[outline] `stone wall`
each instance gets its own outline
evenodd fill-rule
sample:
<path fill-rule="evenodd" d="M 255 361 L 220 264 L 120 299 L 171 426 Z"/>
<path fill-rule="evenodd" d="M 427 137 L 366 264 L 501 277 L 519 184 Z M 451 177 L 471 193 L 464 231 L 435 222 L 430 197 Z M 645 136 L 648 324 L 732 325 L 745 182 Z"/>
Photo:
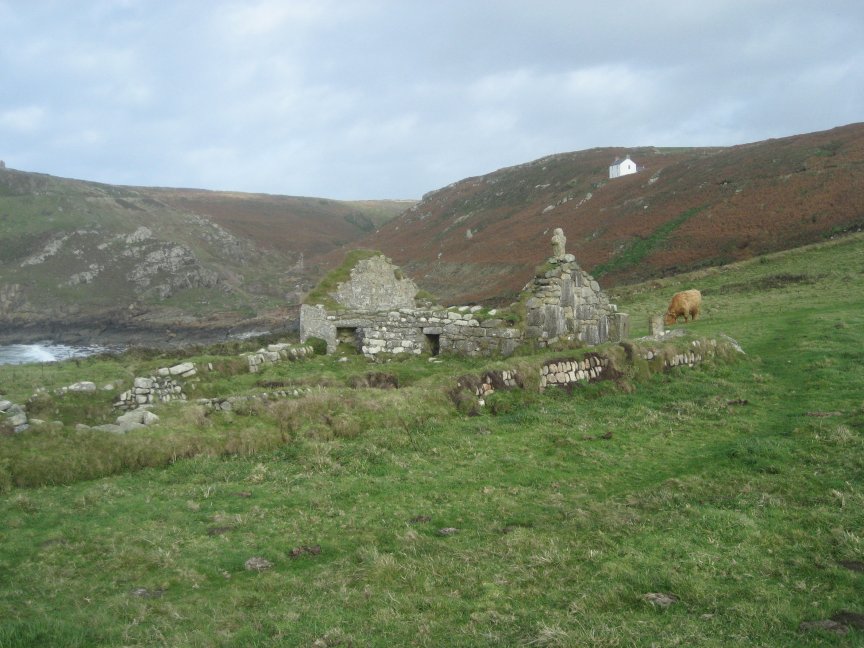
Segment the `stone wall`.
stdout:
<path fill-rule="evenodd" d="M 547 263 L 547 269 L 536 277 L 527 288 L 533 294 L 526 303 L 526 322 L 525 337 L 536 340 L 542 345 L 552 344 L 562 338 L 575 339 L 590 345 L 625 339 L 629 334 L 629 321 L 626 315 L 617 312 L 617 307 L 609 301 L 595 280 L 577 265 L 573 256 L 568 254 L 561 259 L 551 258 Z"/>
<path fill-rule="evenodd" d="M 609 378 L 616 370 L 610 368 L 610 358 L 604 355 L 596 354 L 589 354 L 581 358 L 574 358 L 553 360 L 543 364 L 540 371 L 540 386 L 541 390 L 549 386 L 564 386 L 581 382 L 593 382 Z"/>
<path fill-rule="evenodd" d="M 411 355 L 429 354 L 482 356 L 509 355 L 522 343 L 522 332 L 506 325 L 505 321 L 489 316 L 482 319 L 479 307 L 470 308 L 466 306 L 435 310 L 405 309 L 383 313 L 328 313 L 323 308 L 303 305 L 301 309 L 301 340 L 317 337 L 326 341 L 329 354 L 335 352 L 340 342 L 350 344 L 368 358 L 373 359 L 381 356 L 406 354 Z"/>
<path fill-rule="evenodd" d="M 269 364 L 273 364 L 283 361 L 294 361 L 314 355 L 314 349 L 310 346 L 296 346 L 285 343 L 270 344 L 266 349 L 260 349 L 253 353 L 244 354 L 247 358 L 250 373 L 257 373 L 261 367 Z"/>
<path fill-rule="evenodd" d="M 194 403 L 203 407 L 209 410 L 227 412 L 234 411 L 241 408 L 245 405 L 248 406 L 258 402 L 262 402 L 275 401 L 290 398 L 297 398 L 307 394 L 312 390 L 307 387 L 294 388 L 279 390 L 268 392 L 262 392 L 254 395 L 196 399 Z"/>
<path fill-rule="evenodd" d="M 358 261 L 351 271 L 350 279 L 337 287 L 334 297 L 345 309 L 357 311 L 382 311 L 414 307 L 418 288 L 409 278 L 402 276 L 401 270 L 392 264 L 391 260 L 381 255 Z"/>
<path fill-rule="evenodd" d="M 649 338 L 643 338 L 635 343 L 625 342 L 603 353 L 590 352 L 578 357 L 550 360 L 543 364 L 540 371 L 540 384 L 541 390 L 547 387 L 564 387 L 603 380 L 613 380 L 621 377 L 626 367 L 632 367 L 641 362 L 648 373 L 660 373 L 682 366 L 693 367 L 720 354 L 744 353 L 734 340 L 719 340 L 712 339 L 662 344 Z"/>
<path fill-rule="evenodd" d="M 197 370 L 192 362 L 186 362 L 170 367 L 160 368 L 154 375 L 134 378 L 132 388 L 121 393 L 118 398 L 118 402 L 113 405 L 117 408 L 127 410 L 132 410 L 145 405 L 160 404 L 179 400 L 185 401 L 187 397 L 184 391 L 185 380 L 191 378 L 197 374 Z"/>

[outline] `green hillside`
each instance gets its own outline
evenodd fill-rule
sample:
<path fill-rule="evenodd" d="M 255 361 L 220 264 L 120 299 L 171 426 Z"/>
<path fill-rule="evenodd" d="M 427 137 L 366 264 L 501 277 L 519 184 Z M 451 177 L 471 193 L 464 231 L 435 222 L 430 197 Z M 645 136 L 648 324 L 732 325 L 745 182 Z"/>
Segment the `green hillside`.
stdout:
<path fill-rule="evenodd" d="M 478 413 L 457 407 L 449 394 L 459 376 L 510 367 L 529 378 L 553 353 L 497 361 L 415 360 L 370 366 L 359 356 L 313 358 L 245 374 L 239 346 L 190 350 L 187 359 L 215 368 L 201 374 L 200 395 L 252 394 L 279 386 L 305 395 L 210 414 L 195 405 L 155 408 L 160 424 L 121 435 L 74 429 L 75 418 L 107 416 L 111 394 L 50 396 L 74 378 L 123 382 L 180 358 L 139 354 L 44 366 L 0 367 L 0 391 L 19 403 L 41 385 L 50 390 L 34 402 L 42 417 L 63 422 L 0 439 L 0 646 L 810 646 L 862 644 L 864 545 L 864 290 L 864 235 L 855 234 L 826 243 L 751 259 L 746 262 L 619 288 L 614 300 L 633 318 L 635 336 L 646 334 L 648 315 L 663 311 L 674 291 L 698 287 L 705 297 L 702 318 L 683 327 L 689 340 L 730 336 L 745 350 L 734 359 L 649 375 L 638 368 L 617 380 L 561 391 L 529 389 L 494 393 Z M 399 388 L 380 390 L 373 374 L 388 374 Z"/>
<path fill-rule="evenodd" d="M 411 203 L 392 201 L 345 202 L 322 199 L 177 189 L 121 187 L 4 169 L 0 169 L 0 339 L 19 341 L 49 338 L 59 341 L 88 341 L 159 344 L 169 339 L 219 339 L 231 328 L 283 328 L 317 268 L 305 258 L 326 252 L 366 234 Z"/>

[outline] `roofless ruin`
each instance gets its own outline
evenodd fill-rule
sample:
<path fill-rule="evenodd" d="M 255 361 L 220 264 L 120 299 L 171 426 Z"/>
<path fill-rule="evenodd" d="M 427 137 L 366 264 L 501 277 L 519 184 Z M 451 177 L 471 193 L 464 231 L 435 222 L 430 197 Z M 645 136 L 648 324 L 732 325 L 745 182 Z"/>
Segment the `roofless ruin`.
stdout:
<path fill-rule="evenodd" d="M 346 280 L 334 282 L 330 290 L 318 288 L 301 308 L 300 319 L 301 342 L 316 337 L 326 341 L 328 353 L 334 352 L 340 343 L 350 344 L 371 359 L 403 354 L 490 356 L 507 356 L 523 345 L 542 347 L 560 342 L 577 341 L 590 345 L 619 341 L 629 336 L 628 314 L 619 313 L 595 280 L 578 266 L 574 255 L 565 252 L 566 238 L 559 227 L 552 235 L 552 255 L 524 289 L 519 301 L 508 309 L 486 309 L 480 306 L 424 307 L 418 305 L 418 287 L 383 255 L 373 252 L 355 262 Z"/>

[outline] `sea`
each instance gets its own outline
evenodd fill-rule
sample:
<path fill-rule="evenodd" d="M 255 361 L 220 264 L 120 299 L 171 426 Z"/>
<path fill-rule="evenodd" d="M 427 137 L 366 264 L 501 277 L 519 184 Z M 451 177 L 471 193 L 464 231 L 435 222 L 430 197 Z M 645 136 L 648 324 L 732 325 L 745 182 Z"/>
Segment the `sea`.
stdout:
<path fill-rule="evenodd" d="M 46 363 L 75 358 L 81 358 L 113 350 L 108 347 L 94 345 L 90 346 L 72 346 L 45 342 L 36 344 L 24 344 L 0 345 L 0 365 L 7 364 Z"/>

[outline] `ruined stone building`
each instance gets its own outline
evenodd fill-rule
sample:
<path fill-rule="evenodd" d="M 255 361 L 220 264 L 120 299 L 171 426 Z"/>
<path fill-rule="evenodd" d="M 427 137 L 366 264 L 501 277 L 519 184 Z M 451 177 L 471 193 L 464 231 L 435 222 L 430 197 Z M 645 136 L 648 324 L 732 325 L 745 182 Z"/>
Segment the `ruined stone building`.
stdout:
<path fill-rule="evenodd" d="M 629 319 L 612 304 L 594 279 L 579 267 L 573 255 L 565 252 L 566 240 L 561 229 L 556 229 L 552 239 L 553 254 L 525 289 L 519 303 L 507 310 L 487 309 L 477 306 L 422 308 L 416 302 L 417 286 L 383 255 L 361 260 L 351 269 L 350 278 L 333 290 L 331 308 L 307 304 L 301 306 L 300 322 L 301 342 L 316 337 L 326 341 L 328 353 L 333 353 L 341 342 L 353 346 L 369 358 L 403 354 L 448 354 L 478 356 L 509 355 L 522 345 L 547 346 L 563 340 L 578 340 L 589 346 L 624 339 L 629 334 Z"/>

